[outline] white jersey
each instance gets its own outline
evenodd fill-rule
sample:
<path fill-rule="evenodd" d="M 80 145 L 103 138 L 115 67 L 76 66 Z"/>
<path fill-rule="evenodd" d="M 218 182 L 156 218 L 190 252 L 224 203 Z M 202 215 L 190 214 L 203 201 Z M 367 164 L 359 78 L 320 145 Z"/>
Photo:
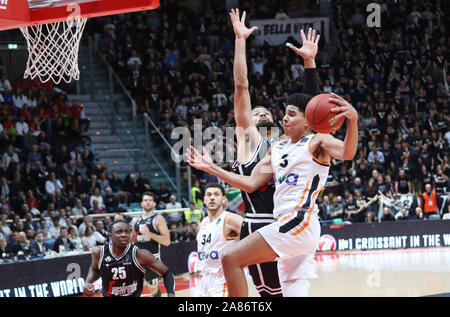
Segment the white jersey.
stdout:
<path fill-rule="evenodd" d="M 276 189 L 274 195 L 274 217 L 278 219 L 283 216 L 298 210 L 302 210 L 317 214 L 318 210 L 315 200 L 325 184 L 328 176 L 330 166 L 328 162 L 320 162 L 310 151 L 309 147 L 314 134 L 302 138 L 299 142 L 291 144 L 291 139 L 283 140 L 279 142 L 272 148 L 271 161 Z"/>
<path fill-rule="evenodd" d="M 209 274 L 207 273 L 217 274 L 221 265 L 220 257 L 225 247 L 235 242 L 237 237 L 232 239 L 224 237 L 224 228 L 225 218 L 230 212 L 224 211 L 220 216 L 211 223 L 209 217 L 205 217 L 202 221 L 196 238 L 197 242 L 197 249 L 199 264 L 199 271 L 203 274 Z"/>

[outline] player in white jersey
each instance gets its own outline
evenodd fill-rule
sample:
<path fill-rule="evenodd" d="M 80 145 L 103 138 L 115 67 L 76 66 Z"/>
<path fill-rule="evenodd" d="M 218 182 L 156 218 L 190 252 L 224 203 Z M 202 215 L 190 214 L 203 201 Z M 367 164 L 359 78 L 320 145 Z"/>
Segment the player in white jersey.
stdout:
<path fill-rule="evenodd" d="M 337 106 L 331 110 L 336 113 L 336 119 L 347 117 L 347 132 L 343 142 L 329 134 L 312 134 L 304 116 L 306 105 L 309 99 L 303 93 L 289 96 L 283 121 L 284 132 L 288 139 L 280 141 L 274 144 L 263 159 L 256 165 L 250 176 L 239 175 L 224 170 L 214 164 L 204 148 L 202 156 L 193 146 L 186 153 L 187 160 L 190 165 L 215 175 L 231 185 L 251 193 L 273 178 L 276 187 L 274 198 L 274 215 L 277 221 L 256 231 L 226 250 L 221 258 L 228 289 L 229 296 L 249 296 L 243 268 L 249 265 L 271 261 L 278 259 L 278 270 L 284 296 L 307 296 L 309 287 L 309 279 L 314 277 L 310 272 L 310 263 L 317 248 L 320 235 L 320 227 L 315 200 L 328 175 L 329 163 L 332 157 L 342 160 L 351 160 L 356 153 L 358 140 L 358 112 L 346 101 L 337 95 L 330 99 Z M 298 261 L 288 261 L 296 257 Z"/>
<path fill-rule="evenodd" d="M 239 215 L 225 211 L 226 199 L 224 188 L 220 184 L 214 183 L 208 183 L 205 187 L 204 203 L 206 207 L 208 215 L 202 221 L 196 238 L 197 242 L 197 250 L 199 262 L 199 269 L 203 275 L 199 285 L 194 294 L 199 297 L 224 297 L 228 296 L 225 278 L 223 272 L 221 265 L 221 257 L 224 249 L 238 240 L 243 219 L 244 218 Z"/>

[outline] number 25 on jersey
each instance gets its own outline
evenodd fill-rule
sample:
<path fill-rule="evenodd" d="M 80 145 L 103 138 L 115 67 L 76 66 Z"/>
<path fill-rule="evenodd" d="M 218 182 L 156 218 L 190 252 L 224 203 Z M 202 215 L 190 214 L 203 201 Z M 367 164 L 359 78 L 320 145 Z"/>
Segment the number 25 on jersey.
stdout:
<path fill-rule="evenodd" d="M 126 274 L 125 267 L 115 267 L 111 269 L 111 271 L 113 274 L 113 280 L 124 279 L 126 279 Z"/>

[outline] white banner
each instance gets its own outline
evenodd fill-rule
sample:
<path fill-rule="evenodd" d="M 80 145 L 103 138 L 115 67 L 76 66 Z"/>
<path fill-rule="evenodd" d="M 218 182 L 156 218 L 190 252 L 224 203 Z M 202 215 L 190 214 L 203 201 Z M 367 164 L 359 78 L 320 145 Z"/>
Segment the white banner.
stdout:
<path fill-rule="evenodd" d="M 256 26 L 259 28 L 253 34 L 258 45 L 263 45 L 265 41 L 272 46 L 281 45 L 286 42 L 289 37 L 292 37 L 301 43 L 300 29 L 303 29 L 307 33 L 308 28 L 311 27 L 321 34 L 321 41 L 325 40 L 326 43 L 329 43 L 329 17 L 314 17 L 312 18 L 304 18 L 280 20 L 276 19 L 258 20 L 250 20 L 249 23 L 250 27 Z"/>
<path fill-rule="evenodd" d="M 414 201 L 414 196 L 412 195 L 403 195 L 397 196 L 396 195 L 395 200 L 393 200 L 387 197 L 380 195 L 378 196 L 379 202 L 379 210 L 378 217 L 380 220 L 383 215 L 383 208 L 386 206 L 390 208 L 392 213 L 395 217 L 396 219 L 401 216 L 401 209 L 406 207 L 407 211 L 407 216 L 409 216 L 409 210 L 411 207 Z"/>

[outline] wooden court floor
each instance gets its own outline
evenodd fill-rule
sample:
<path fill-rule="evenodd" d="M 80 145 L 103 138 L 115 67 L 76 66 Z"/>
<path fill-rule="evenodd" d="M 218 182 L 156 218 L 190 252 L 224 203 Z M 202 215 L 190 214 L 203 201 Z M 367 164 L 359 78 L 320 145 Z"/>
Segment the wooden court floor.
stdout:
<path fill-rule="evenodd" d="M 450 295 L 450 248 L 441 248 L 412 249 L 396 250 L 356 251 L 325 253 L 316 253 L 318 278 L 311 282 L 310 297 L 409 297 L 426 296 L 438 294 Z M 177 297 L 190 297 L 193 289 L 201 276 L 186 274 L 177 279 Z M 255 297 L 259 296 L 251 282 L 249 282 L 249 297 Z"/>

